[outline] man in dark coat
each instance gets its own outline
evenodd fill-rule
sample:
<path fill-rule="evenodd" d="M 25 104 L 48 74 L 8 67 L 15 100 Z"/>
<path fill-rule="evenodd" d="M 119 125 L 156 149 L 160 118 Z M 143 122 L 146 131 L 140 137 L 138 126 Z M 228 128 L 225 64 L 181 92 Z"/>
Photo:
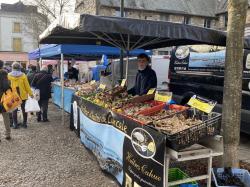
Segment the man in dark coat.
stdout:
<path fill-rule="evenodd" d="M 37 73 L 36 70 L 36 66 L 33 65 L 29 68 L 31 68 L 27 75 L 30 86 L 31 85 L 36 73 Z"/>
<path fill-rule="evenodd" d="M 157 77 L 155 71 L 151 69 L 151 68 L 149 65 L 150 59 L 148 55 L 144 54 L 140 54 L 137 58 L 138 58 L 138 72 L 136 76 L 136 79 L 134 87 L 129 90 L 128 89 L 128 94 L 137 95 L 142 95 L 147 94 L 148 91 L 152 88 L 156 88 L 157 86 Z"/>
<path fill-rule="evenodd" d="M 74 67 L 70 64 L 69 64 L 68 68 L 68 72 L 67 73 L 68 79 L 76 79 L 74 80 L 78 81 L 79 71 Z"/>
<path fill-rule="evenodd" d="M 4 63 L 0 59 L 0 101 L 5 91 L 6 91 L 10 88 L 10 84 L 8 80 L 8 74 L 3 68 Z M 3 121 L 5 126 L 5 138 L 8 140 L 12 139 L 11 138 L 10 134 L 11 132 L 10 125 L 10 121 L 9 114 L 5 112 L 5 110 L 2 104 L 0 102 L 0 113 L 3 117 Z"/>
<path fill-rule="evenodd" d="M 49 98 L 51 98 L 51 83 L 53 80 L 52 76 L 49 72 L 48 74 L 48 69 L 45 65 L 44 67 L 42 67 L 41 71 L 35 75 L 34 80 L 32 84 L 32 88 L 33 87 L 40 90 L 40 96 L 39 105 L 41 109 L 41 111 L 37 113 L 37 121 L 40 122 L 40 121 L 47 122 L 49 121 L 47 117 L 48 107 Z"/>

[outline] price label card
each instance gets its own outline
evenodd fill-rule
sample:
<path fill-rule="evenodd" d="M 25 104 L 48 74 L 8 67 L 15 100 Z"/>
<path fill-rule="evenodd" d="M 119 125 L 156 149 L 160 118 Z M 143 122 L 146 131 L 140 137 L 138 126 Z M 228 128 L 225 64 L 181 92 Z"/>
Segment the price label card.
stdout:
<path fill-rule="evenodd" d="M 164 102 L 169 102 L 172 98 L 172 92 L 166 92 L 160 93 L 157 91 L 155 95 L 155 96 L 154 100 Z"/>
<path fill-rule="evenodd" d="M 147 95 L 150 95 L 154 93 L 156 89 L 155 88 L 151 88 L 147 93 Z"/>
<path fill-rule="evenodd" d="M 97 81 L 94 80 L 90 81 L 90 85 L 94 85 L 96 82 Z"/>
<path fill-rule="evenodd" d="M 192 107 L 197 109 L 206 113 L 211 113 L 213 109 L 217 103 L 216 101 L 209 100 L 201 97 L 199 96 L 194 95 L 189 101 L 187 104 Z"/>
<path fill-rule="evenodd" d="M 99 86 L 100 89 L 105 90 L 106 86 L 107 85 L 101 84 Z"/>
<path fill-rule="evenodd" d="M 125 79 L 123 79 L 121 83 L 121 87 L 124 87 L 126 84 L 127 80 Z"/>

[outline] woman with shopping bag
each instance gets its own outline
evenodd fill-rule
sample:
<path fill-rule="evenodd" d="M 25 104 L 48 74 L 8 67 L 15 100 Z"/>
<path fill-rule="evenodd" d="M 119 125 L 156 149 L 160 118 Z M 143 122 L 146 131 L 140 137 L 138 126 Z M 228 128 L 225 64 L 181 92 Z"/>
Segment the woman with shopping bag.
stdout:
<path fill-rule="evenodd" d="M 53 80 L 51 73 L 48 72 L 48 70 L 47 66 L 43 66 L 40 72 L 36 74 L 32 83 L 32 87 L 33 87 L 36 89 L 40 90 L 40 98 L 39 102 L 38 102 L 41 109 L 41 111 L 39 112 L 37 112 L 37 120 L 38 122 L 42 121 L 43 122 L 47 122 L 49 121 L 47 116 L 48 108 L 48 104 L 49 100 L 51 97 L 51 83 Z"/>
<path fill-rule="evenodd" d="M 8 78 L 10 81 L 12 90 L 16 90 L 22 100 L 21 108 L 23 117 L 23 122 L 21 125 L 25 128 L 27 128 L 27 114 L 25 111 L 25 104 L 28 97 L 29 96 L 33 98 L 33 94 L 30 87 L 27 76 L 23 73 L 21 71 L 22 66 L 18 63 L 16 62 L 12 64 L 12 71 L 8 74 Z M 14 110 L 12 114 L 13 120 L 13 128 L 16 129 L 18 128 L 17 114 L 18 110 L 17 108 L 16 110 Z"/>

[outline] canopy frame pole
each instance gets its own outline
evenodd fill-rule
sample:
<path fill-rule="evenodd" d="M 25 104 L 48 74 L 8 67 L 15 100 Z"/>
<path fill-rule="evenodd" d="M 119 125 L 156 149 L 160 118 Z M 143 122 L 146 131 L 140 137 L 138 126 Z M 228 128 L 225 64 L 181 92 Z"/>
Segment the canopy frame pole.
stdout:
<path fill-rule="evenodd" d="M 41 70 L 42 66 L 42 58 L 40 56 L 39 61 L 39 67 Z"/>
<path fill-rule="evenodd" d="M 152 44 L 159 43 L 159 40 L 161 40 L 161 38 L 156 38 L 152 40 L 151 40 L 140 45 L 135 48 L 141 48 L 147 45 Z"/>
<path fill-rule="evenodd" d="M 96 37 L 101 38 L 99 39 L 103 40 L 108 43 L 118 48 L 120 48 L 124 50 L 126 49 L 120 46 L 121 45 L 116 45 L 116 44 L 112 42 L 97 34 L 93 32 L 89 32 Z"/>
<path fill-rule="evenodd" d="M 62 118 L 62 125 L 64 125 L 64 56 L 62 52 L 61 55 L 61 106 L 62 112 L 61 110 L 62 114 L 61 112 Z"/>
<path fill-rule="evenodd" d="M 126 79 L 128 82 L 128 71 L 129 61 L 129 57 L 130 43 L 130 35 L 128 35 L 127 48 L 126 53 L 127 51 L 127 55 L 126 66 Z"/>
<path fill-rule="evenodd" d="M 118 46 L 121 46 L 120 44 L 115 41 L 112 37 L 105 33 L 102 34 L 104 35 L 110 40 Z M 126 48 L 125 45 L 124 48 Z M 122 47 L 118 47 L 120 48 Z"/>
<path fill-rule="evenodd" d="M 141 36 L 139 40 L 131 47 L 131 49 L 135 48 L 140 41 L 145 37 L 143 36 Z"/>
<path fill-rule="evenodd" d="M 120 32 L 120 36 L 121 38 L 123 43 L 123 47 L 126 48 L 126 44 L 124 38 Z"/>

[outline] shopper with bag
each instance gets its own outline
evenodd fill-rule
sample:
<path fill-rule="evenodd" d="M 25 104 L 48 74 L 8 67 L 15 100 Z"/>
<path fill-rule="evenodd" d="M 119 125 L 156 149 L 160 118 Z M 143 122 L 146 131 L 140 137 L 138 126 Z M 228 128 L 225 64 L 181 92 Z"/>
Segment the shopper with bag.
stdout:
<path fill-rule="evenodd" d="M 10 87 L 10 86 L 7 75 L 9 74 L 4 70 L 2 69 L 3 67 L 3 61 L 0 60 L 0 100 L 1 100 L 3 93 L 9 89 Z M 5 110 L 2 103 L 0 103 L 0 113 L 3 117 L 3 121 L 5 126 L 5 138 L 6 140 L 10 140 L 11 139 L 10 132 L 11 134 L 10 125 L 10 120 L 9 115 Z"/>
<path fill-rule="evenodd" d="M 51 98 L 51 83 L 53 80 L 51 73 L 48 73 L 48 69 L 46 65 L 41 68 L 41 72 L 37 73 L 32 84 L 32 88 L 33 87 L 40 90 L 40 96 L 39 105 L 41 109 L 41 111 L 37 113 L 37 121 L 40 122 L 40 121 L 47 122 L 49 121 L 47 115 L 48 110 L 48 106 L 49 98 Z"/>
<path fill-rule="evenodd" d="M 30 66 L 30 70 L 27 74 L 28 79 L 30 86 L 34 78 L 36 73 L 37 73 L 36 68 L 36 66 L 32 65 Z"/>
<path fill-rule="evenodd" d="M 33 94 L 30 87 L 27 76 L 23 73 L 21 71 L 22 68 L 20 64 L 16 62 L 12 64 L 12 71 L 8 74 L 8 78 L 10 81 L 12 90 L 16 90 L 22 100 L 21 108 L 23 116 L 23 121 L 22 126 L 25 128 L 27 128 L 27 114 L 25 111 L 25 103 L 29 96 L 33 98 Z M 14 129 L 18 128 L 17 114 L 18 110 L 17 108 L 12 114 L 13 118 L 13 127 Z"/>

